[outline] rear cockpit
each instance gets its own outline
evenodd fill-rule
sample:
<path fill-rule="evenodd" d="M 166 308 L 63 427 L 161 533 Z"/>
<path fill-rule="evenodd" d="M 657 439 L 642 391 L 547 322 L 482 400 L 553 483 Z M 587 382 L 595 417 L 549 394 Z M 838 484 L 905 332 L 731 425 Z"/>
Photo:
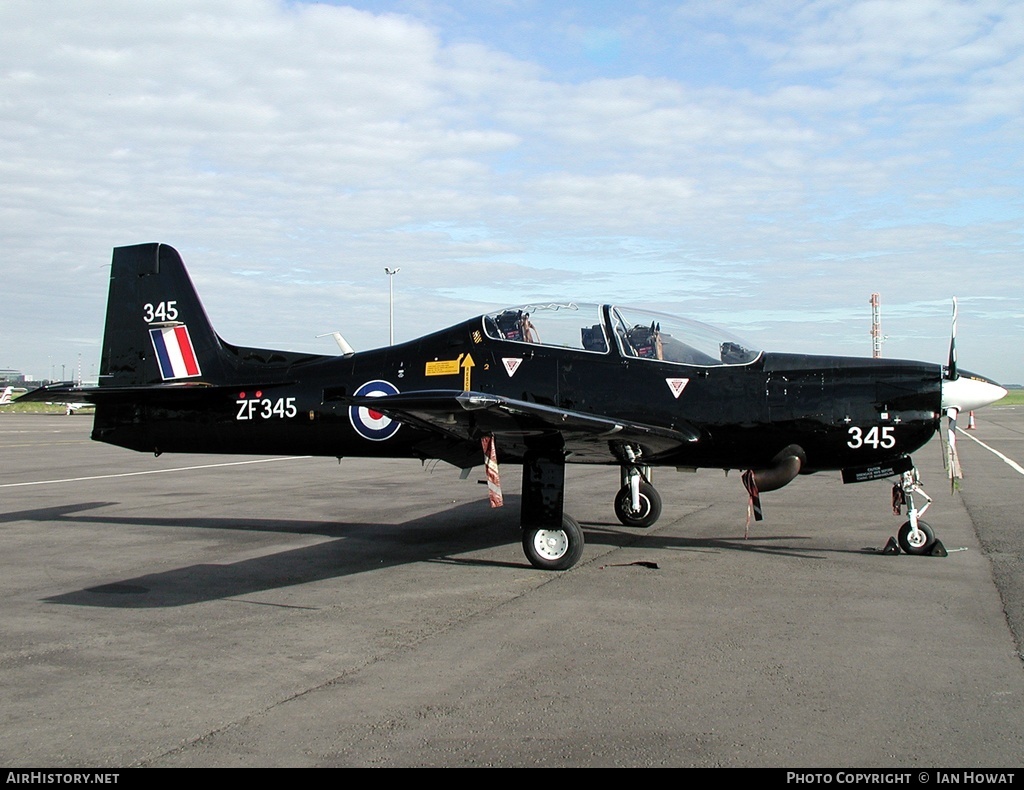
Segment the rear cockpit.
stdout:
<path fill-rule="evenodd" d="M 608 353 L 609 348 L 600 305 L 567 302 L 525 305 L 488 314 L 483 317 L 486 335 L 494 339 L 526 343 L 600 353 Z"/>
<path fill-rule="evenodd" d="M 492 339 L 605 354 L 616 352 L 625 357 L 701 366 L 746 365 L 753 362 L 762 354 L 737 338 L 713 326 L 668 315 L 612 306 L 570 302 L 558 303 L 551 302 L 526 305 L 493 312 L 482 317 L 485 333 Z"/>

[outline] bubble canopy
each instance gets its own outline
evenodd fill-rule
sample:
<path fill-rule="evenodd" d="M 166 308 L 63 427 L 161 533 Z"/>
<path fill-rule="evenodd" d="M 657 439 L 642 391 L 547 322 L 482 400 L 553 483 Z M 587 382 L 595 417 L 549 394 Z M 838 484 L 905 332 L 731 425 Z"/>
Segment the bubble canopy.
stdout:
<path fill-rule="evenodd" d="M 745 365 L 757 360 L 761 352 L 737 337 L 719 328 L 694 320 L 634 308 L 571 302 L 549 302 L 528 304 L 492 312 L 483 316 L 484 331 L 493 339 L 602 354 L 617 352 L 625 357 L 699 366 Z"/>

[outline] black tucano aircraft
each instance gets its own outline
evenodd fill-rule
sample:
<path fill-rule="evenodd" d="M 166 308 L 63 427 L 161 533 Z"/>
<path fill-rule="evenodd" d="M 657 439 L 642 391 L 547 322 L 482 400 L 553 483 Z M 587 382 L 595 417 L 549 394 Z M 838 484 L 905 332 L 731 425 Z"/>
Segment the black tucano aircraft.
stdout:
<path fill-rule="evenodd" d="M 23 396 L 23 400 L 72 400 L 96 404 L 92 439 L 144 452 L 198 452 L 442 459 L 465 471 L 485 463 L 493 505 L 501 502 L 497 461 L 522 464 L 521 522 L 525 555 L 538 569 L 569 569 L 581 558 L 584 536 L 577 522 L 563 511 L 565 463 L 618 465 L 622 483 L 614 498 L 614 510 L 622 524 L 647 528 L 661 515 L 661 498 L 651 483 L 651 467 L 742 469 L 753 515 L 759 518 L 759 493 L 785 486 L 799 474 L 840 469 L 846 483 L 894 477 L 895 504 L 906 506 L 910 518 L 899 531 L 899 546 L 908 553 L 930 553 L 940 543 L 920 516 L 930 503 L 909 456 L 937 432 L 943 412 L 950 418 L 951 461 L 955 462 L 955 416 L 998 400 L 1006 392 L 993 381 L 957 370 L 953 342 L 948 367 L 922 362 L 766 353 L 705 324 L 613 306 L 570 303 L 537 304 L 496 311 L 399 345 L 355 354 L 343 343 L 340 357 L 233 346 L 215 334 L 176 249 L 156 243 L 114 249 L 98 386 L 49 385 Z"/>

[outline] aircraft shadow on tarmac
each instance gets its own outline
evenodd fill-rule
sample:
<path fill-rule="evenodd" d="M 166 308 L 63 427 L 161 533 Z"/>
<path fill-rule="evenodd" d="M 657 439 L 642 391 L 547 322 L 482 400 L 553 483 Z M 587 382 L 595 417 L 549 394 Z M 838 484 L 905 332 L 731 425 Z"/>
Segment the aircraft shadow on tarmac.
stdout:
<path fill-rule="evenodd" d="M 45 598 L 46 603 L 114 608 L 157 608 L 181 606 L 336 578 L 404 564 L 428 562 L 523 569 L 532 567 L 526 562 L 506 562 L 458 556 L 519 541 L 515 497 L 505 497 L 510 507 L 496 512 L 482 502 L 467 503 L 399 524 L 360 523 L 307 520 L 88 515 L 84 513 L 117 504 L 113 502 L 87 502 L 0 514 L 0 522 L 43 521 L 67 526 L 101 524 L 109 527 L 226 530 L 324 536 L 332 540 L 234 562 L 198 564 L 119 580 Z M 696 537 L 661 534 L 662 530 L 637 530 L 599 522 L 583 523 L 589 544 L 614 549 L 639 546 L 650 553 L 642 559 L 652 565 L 666 560 L 676 551 L 738 551 L 816 559 L 833 551 L 793 545 L 811 539 L 806 536 Z M 255 545 L 240 548 L 248 553 L 259 548 Z"/>

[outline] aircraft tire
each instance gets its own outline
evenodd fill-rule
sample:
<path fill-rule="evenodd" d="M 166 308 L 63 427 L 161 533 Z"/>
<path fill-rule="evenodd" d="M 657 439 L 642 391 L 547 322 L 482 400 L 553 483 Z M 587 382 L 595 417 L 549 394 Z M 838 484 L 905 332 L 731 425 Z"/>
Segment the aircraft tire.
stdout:
<path fill-rule="evenodd" d="M 658 491 L 649 483 L 641 482 L 639 492 L 640 510 L 637 514 L 633 512 L 631 506 L 631 493 L 628 485 L 621 488 L 614 499 L 614 509 L 617 519 L 625 526 L 645 528 L 652 526 L 660 517 L 662 510 L 662 500 Z"/>
<path fill-rule="evenodd" d="M 557 530 L 543 529 L 523 529 L 522 545 L 527 558 L 534 567 L 544 570 L 566 570 L 574 566 L 582 556 L 584 544 L 584 535 L 578 523 L 570 515 L 562 514 L 562 528 Z"/>
<path fill-rule="evenodd" d="M 898 533 L 898 542 L 901 550 L 908 554 L 920 555 L 927 554 L 931 549 L 935 541 L 934 531 L 925 521 L 918 520 L 918 529 L 923 535 L 923 540 L 912 541 L 910 538 L 912 531 L 911 523 L 908 521 L 902 525 Z"/>

